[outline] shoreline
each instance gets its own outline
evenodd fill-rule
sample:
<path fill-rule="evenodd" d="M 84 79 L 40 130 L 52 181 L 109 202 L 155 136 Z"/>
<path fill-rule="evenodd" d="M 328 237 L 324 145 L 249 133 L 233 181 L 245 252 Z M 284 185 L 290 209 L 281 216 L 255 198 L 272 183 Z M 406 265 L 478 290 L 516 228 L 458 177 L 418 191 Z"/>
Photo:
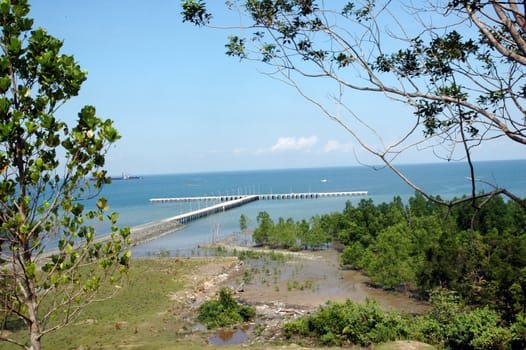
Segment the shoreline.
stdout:
<path fill-rule="evenodd" d="M 146 223 L 141 225 L 130 227 L 130 243 L 129 248 L 131 248 L 139 245 L 159 238 L 167 234 L 176 232 L 185 228 L 187 226 L 182 224 L 174 217 L 163 219 Z M 39 258 L 48 258 L 53 255 L 59 254 L 59 250 L 56 248 L 44 251 L 39 256 Z M 111 233 L 107 233 L 95 238 L 94 243 L 100 242 L 104 242 L 111 239 Z"/>
<path fill-rule="evenodd" d="M 131 242 L 130 247 L 132 247 L 157 239 L 167 234 L 176 232 L 185 228 L 186 226 L 173 217 L 169 218 L 156 221 L 150 222 L 142 225 L 136 226 L 130 228 L 130 236 Z"/>

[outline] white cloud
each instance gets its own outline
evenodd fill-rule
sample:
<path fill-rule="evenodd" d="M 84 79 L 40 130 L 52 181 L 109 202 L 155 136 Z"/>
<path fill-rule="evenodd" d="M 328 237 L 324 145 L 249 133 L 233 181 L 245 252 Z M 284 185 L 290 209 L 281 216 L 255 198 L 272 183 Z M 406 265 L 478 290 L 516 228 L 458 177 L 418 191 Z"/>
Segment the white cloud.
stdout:
<path fill-rule="evenodd" d="M 341 152 L 345 153 L 352 152 L 353 148 L 353 144 L 351 143 L 347 143 L 343 144 L 336 140 L 330 140 L 325 144 L 324 148 L 324 152 L 328 153 L 333 152 Z"/>
<path fill-rule="evenodd" d="M 270 148 L 270 152 L 279 152 L 293 150 L 304 150 L 310 148 L 315 145 L 318 141 L 318 136 L 311 136 L 309 137 L 280 137 L 274 145 Z"/>

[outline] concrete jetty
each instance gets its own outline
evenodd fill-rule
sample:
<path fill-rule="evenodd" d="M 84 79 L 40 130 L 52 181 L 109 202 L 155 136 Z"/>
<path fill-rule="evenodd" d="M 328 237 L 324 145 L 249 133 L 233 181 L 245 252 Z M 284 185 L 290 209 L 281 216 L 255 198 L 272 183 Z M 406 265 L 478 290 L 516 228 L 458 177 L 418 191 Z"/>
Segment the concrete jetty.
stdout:
<path fill-rule="evenodd" d="M 190 222 L 209 215 L 217 213 L 226 211 L 230 209 L 238 207 L 250 202 L 258 200 L 258 198 L 255 194 L 250 196 L 244 196 L 229 201 L 223 202 L 204 208 L 178 215 L 170 219 L 170 221 L 177 221 L 183 224 Z"/>
<path fill-rule="evenodd" d="M 149 202 L 154 203 L 186 202 L 204 201 L 227 202 L 249 197 L 251 198 L 258 197 L 254 200 L 276 200 L 299 199 L 311 199 L 333 197 L 368 196 L 368 191 L 340 191 L 338 192 L 317 192 L 295 193 L 258 194 L 250 195 L 232 195 L 210 196 L 180 197 L 158 198 L 151 198 Z"/>
<path fill-rule="evenodd" d="M 334 197 L 367 196 L 368 191 L 343 191 L 341 192 L 319 192 L 297 193 L 267 194 L 243 195 L 206 196 L 196 197 L 183 197 L 161 198 L 151 198 L 150 202 L 156 204 L 162 203 L 183 202 L 209 201 L 220 202 L 211 206 L 175 216 L 166 220 L 167 222 L 185 224 L 206 216 L 232 209 L 257 200 L 285 200 L 312 199 Z"/>

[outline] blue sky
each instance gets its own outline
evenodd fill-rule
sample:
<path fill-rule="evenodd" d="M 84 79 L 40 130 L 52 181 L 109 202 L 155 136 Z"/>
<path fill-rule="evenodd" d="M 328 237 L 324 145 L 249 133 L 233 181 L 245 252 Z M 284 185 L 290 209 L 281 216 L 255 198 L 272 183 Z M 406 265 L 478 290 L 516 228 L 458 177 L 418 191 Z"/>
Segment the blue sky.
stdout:
<path fill-rule="evenodd" d="M 291 88 L 264 75 L 259 71 L 262 66 L 228 57 L 224 53 L 228 31 L 204 29 L 181 23 L 179 0 L 140 1 L 132 0 L 96 0 L 86 1 L 55 0 L 51 1 L 33 1 L 31 14 L 36 24 L 64 41 L 63 53 L 73 54 L 83 69 L 90 73 L 79 95 L 63 106 L 59 113 L 64 118 L 73 120 L 83 104 L 93 104 L 100 116 L 113 119 L 123 138 L 109 151 L 106 168 L 112 173 L 147 174 L 357 165 L 356 157 L 365 162 L 376 162 L 367 158 L 344 129 L 330 120 Z M 377 126 L 385 142 L 394 139 L 398 128 L 403 122 L 393 116 L 400 114 L 406 118 L 411 112 L 387 106 L 378 97 L 366 98 L 350 96 L 352 105 L 364 115 L 389 115 Z M 522 158 L 521 148 L 511 149 L 497 143 L 475 154 L 477 160 Z M 429 152 L 410 152 L 399 160 L 405 163 L 437 161 Z M 323 89 L 319 82 L 313 82 L 312 88 Z"/>

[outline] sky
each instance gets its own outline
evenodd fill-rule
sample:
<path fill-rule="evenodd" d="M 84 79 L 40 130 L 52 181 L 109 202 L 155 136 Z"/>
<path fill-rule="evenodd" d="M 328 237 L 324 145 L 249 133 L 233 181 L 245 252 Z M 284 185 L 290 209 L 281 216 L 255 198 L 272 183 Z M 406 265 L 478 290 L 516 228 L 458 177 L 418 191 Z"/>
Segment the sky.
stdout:
<path fill-rule="evenodd" d="M 122 137 L 108 152 L 106 164 L 110 174 L 146 175 L 151 174 L 338 166 L 351 166 L 360 163 L 378 163 L 364 153 L 345 129 L 327 117 L 290 87 L 261 73 L 264 66 L 226 56 L 224 52 L 229 31 L 198 28 L 181 21 L 179 0 L 140 1 L 136 0 L 98 0 L 82 1 L 60 0 L 30 0 L 35 26 L 42 26 L 51 34 L 64 41 L 63 53 L 72 54 L 88 75 L 79 95 L 63 106 L 58 114 L 65 119 L 73 121 L 81 107 L 87 104 L 96 106 L 98 116 L 113 119 Z M 404 123 L 397 116 L 407 117 L 412 112 L 387 105 L 377 96 L 367 98 L 350 96 L 350 103 L 363 115 L 386 116 L 377 127 L 384 143 L 394 139 Z M 476 160 L 507 159 L 523 158 L 522 148 L 511 149 L 498 143 L 476 153 Z M 427 151 L 405 153 L 399 161 L 405 163 L 417 163 L 439 161 Z M 305 82 L 322 91 L 324 86 L 318 82 Z M 223 4 L 215 0 L 208 3 Z"/>

